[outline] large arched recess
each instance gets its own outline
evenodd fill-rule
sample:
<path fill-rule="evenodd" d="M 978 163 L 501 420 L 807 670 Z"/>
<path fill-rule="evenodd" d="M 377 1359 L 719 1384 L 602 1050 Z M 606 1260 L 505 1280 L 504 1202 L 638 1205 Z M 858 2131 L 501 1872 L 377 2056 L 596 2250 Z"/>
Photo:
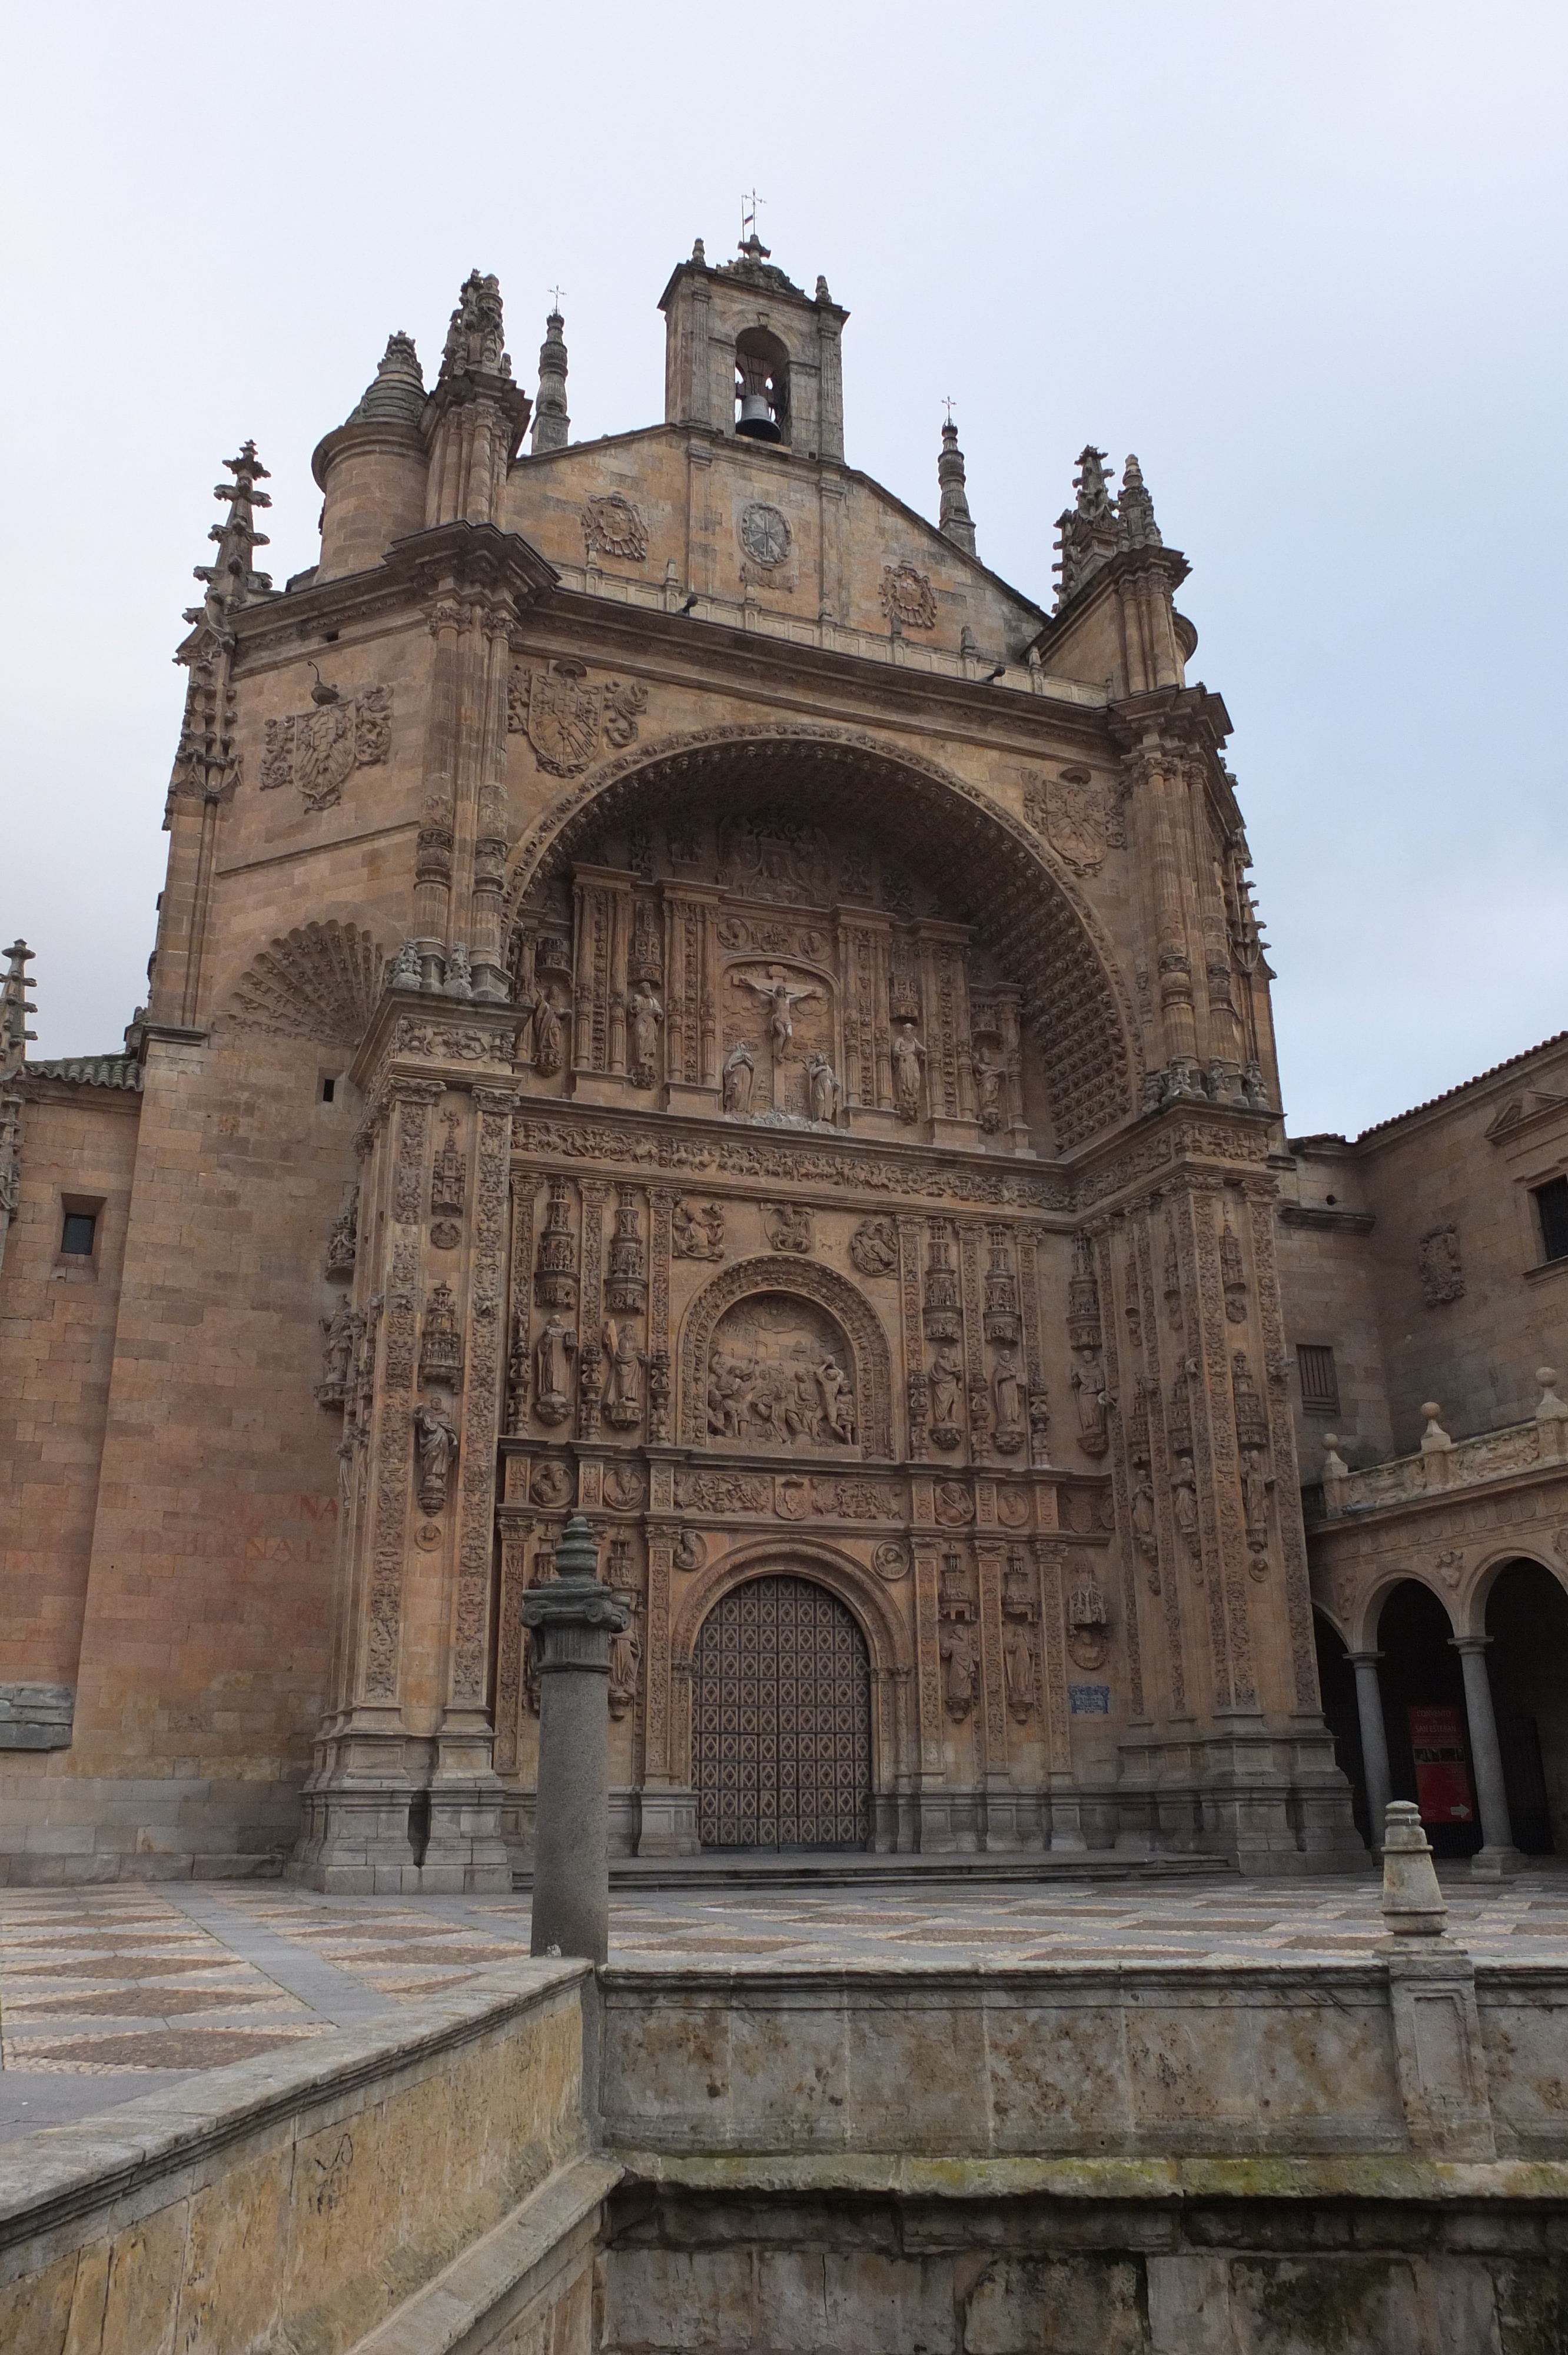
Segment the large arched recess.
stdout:
<path fill-rule="evenodd" d="M 970 783 L 934 762 L 857 731 L 804 724 L 735 724 L 669 738 L 593 769 L 543 815 L 512 854 L 505 906 L 508 936 L 534 885 L 590 856 L 599 835 L 632 818 L 658 822 L 711 796 L 736 809 L 764 799 L 786 799 L 800 816 L 831 824 L 852 808 L 858 826 L 885 830 L 909 865 L 938 879 L 947 913 L 971 924 L 1022 993 L 1022 1013 L 1043 1059 L 1057 1150 L 1070 1153 L 1136 1112 L 1141 1063 L 1132 1007 L 1107 936 L 1068 874 L 1033 832 Z"/>
<path fill-rule="evenodd" d="M 734 1263 L 711 1280 L 687 1309 L 682 1327 L 680 1348 L 680 1432 L 687 1445 L 707 1444 L 706 1370 L 715 1331 L 723 1313 L 743 1299 L 766 1294 L 795 1295 L 826 1311 L 846 1336 L 853 1359 L 859 1432 L 853 1457 L 886 1461 L 893 1455 L 891 1356 L 887 1338 L 880 1321 L 856 1287 L 832 1269 L 811 1262 L 755 1255 Z"/>

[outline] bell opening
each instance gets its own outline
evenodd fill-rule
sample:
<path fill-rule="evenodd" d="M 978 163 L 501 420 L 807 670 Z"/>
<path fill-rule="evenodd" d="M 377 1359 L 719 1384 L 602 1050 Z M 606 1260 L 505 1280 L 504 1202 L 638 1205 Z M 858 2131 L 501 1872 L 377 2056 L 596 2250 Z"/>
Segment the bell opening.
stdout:
<path fill-rule="evenodd" d="M 779 340 L 764 328 L 744 330 L 736 343 L 735 391 L 736 411 L 735 428 L 736 435 L 775 445 L 789 440 L 789 368 L 787 352 Z"/>

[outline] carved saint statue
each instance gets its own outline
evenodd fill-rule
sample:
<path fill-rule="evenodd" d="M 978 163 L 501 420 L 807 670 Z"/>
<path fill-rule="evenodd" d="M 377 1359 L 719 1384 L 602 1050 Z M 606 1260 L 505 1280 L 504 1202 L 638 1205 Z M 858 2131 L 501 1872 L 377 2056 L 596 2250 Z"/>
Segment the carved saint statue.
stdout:
<path fill-rule="evenodd" d="M 572 1385 L 571 1359 L 577 1349 L 577 1335 L 554 1316 L 546 1323 L 535 1345 L 535 1413 L 546 1423 L 559 1423 L 569 1416 Z"/>
<path fill-rule="evenodd" d="M 1004 1686 L 1008 1706 L 1012 1716 L 1021 1722 L 1026 1720 L 1036 1707 L 1037 1679 L 1035 1653 L 1027 1625 L 1010 1619 L 1005 1625 L 1002 1637 L 1002 1660 Z"/>
<path fill-rule="evenodd" d="M 808 1060 L 807 1075 L 810 1116 L 816 1122 L 832 1124 L 837 1115 L 842 1091 L 829 1058 L 820 1050 L 815 1050 Z"/>
<path fill-rule="evenodd" d="M 330 1320 L 321 1320 L 326 1337 L 320 1393 L 331 1398 L 342 1399 L 346 1393 L 351 1375 L 356 1320 L 345 1299 L 339 1304 Z"/>
<path fill-rule="evenodd" d="M 432 1515 L 442 1510 L 446 1502 L 449 1474 L 458 1451 L 458 1435 L 455 1426 L 439 1405 L 423 1401 L 416 1409 L 413 1417 L 419 1467 L 419 1502 L 423 1512 Z"/>
<path fill-rule="evenodd" d="M 815 987 L 791 989 L 784 979 L 773 974 L 765 985 L 743 976 L 744 986 L 751 990 L 768 1014 L 770 1042 L 775 1059 L 783 1056 L 793 1039 L 793 1009 L 795 1006 L 816 998 L 821 994 Z"/>
<path fill-rule="evenodd" d="M 911 1019 L 901 1021 L 892 1046 L 892 1065 L 895 1103 L 897 1116 L 907 1123 L 917 1120 L 920 1113 L 924 1067 L 927 1053 Z"/>
<path fill-rule="evenodd" d="M 978 1663 L 974 1638 L 967 1625 L 960 1622 L 945 1622 L 938 1647 L 944 1668 L 944 1697 L 949 1715 L 959 1721 L 968 1716 L 973 1705 Z"/>
<path fill-rule="evenodd" d="M 973 1068 L 978 1098 L 978 1114 L 981 1126 L 989 1132 L 1001 1126 L 1002 1120 L 1001 1095 L 1004 1069 L 1002 1064 L 992 1060 L 983 1049 L 976 1049 L 973 1059 Z"/>
<path fill-rule="evenodd" d="M 664 1018 L 662 1006 L 648 983 L 639 982 L 627 998 L 627 1010 L 630 1029 L 632 1077 L 638 1085 L 652 1086 L 658 1069 L 659 1031 Z"/>
<path fill-rule="evenodd" d="M 636 1345 L 630 1327 L 609 1319 L 604 1326 L 604 1348 L 609 1365 L 608 1407 L 613 1421 L 635 1421 L 641 1412 L 641 1369 L 646 1361 L 645 1355 Z"/>
<path fill-rule="evenodd" d="M 1178 1469 L 1171 1481 L 1172 1509 L 1177 1527 L 1193 1561 L 1199 1560 L 1201 1546 L 1200 1522 L 1192 1457 L 1181 1454 L 1177 1460 Z"/>
<path fill-rule="evenodd" d="M 850 1443 L 853 1434 L 853 1396 L 847 1377 L 830 1355 L 812 1369 L 829 1436 L 840 1443 Z"/>
<path fill-rule="evenodd" d="M 748 1042 L 743 1041 L 732 1049 L 724 1064 L 722 1074 L 722 1094 L 723 1109 L 726 1114 L 744 1115 L 749 1111 L 755 1075 L 755 1060 Z"/>
<path fill-rule="evenodd" d="M 1268 1535 L 1267 1497 L 1275 1482 L 1265 1471 L 1265 1458 L 1259 1451 L 1249 1449 L 1243 1454 L 1241 1476 L 1245 1523 L 1249 1550 L 1259 1559 L 1266 1553 Z"/>
<path fill-rule="evenodd" d="M 1005 1347 L 999 1349 L 993 1379 L 993 1387 L 998 1427 L 1004 1433 L 1022 1428 L 1022 1380 L 1013 1350 Z"/>
<path fill-rule="evenodd" d="M 955 1445 L 959 1436 L 959 1401 L 963 1371 L 961 1355 L 956 1344 L 947 1343 L 937 1349 L 929 1375 L 929 1394 L 932 1433 L 939 1444 Z"/>
<path fill-rule="evenodd" d="M 1133 1489 L 1130 1508 L 1134 1539 L 1139 1551 L 1150 1562 L 1156 1561 L 1158 1550 L 1152 1487 L 1146 1475 L 1139 1478 Z"/>
<path fill-rule="evenodd" d="M 1085 1452 L 1092 1455 L 1104 1455 L 1108 1444 L 1107 1427 L 1107 1406 L 1102 1386 L 1103 1379 L 1098 1364 L 1091 1359 L 1081 1368 L 1075 1368 L 1071 1377 L 1079 1419 L 1079 1443 Z"/>
<path fill-rule="evenodd" d="M 560 1071 L 563 1056 L 561 1019 L 548 988 L 541 990 L 535 1002 L 533 1018 L 535 1067 L 541 1076 L 553 1076 Z"/>
<path fill-rule="evenodd" d="M 626 1628 L 611 1635 L 610 1643 L 608 1697 L 609 1715 L 616 1720 L 622 1718 L 635 1702 L 639 1688 L 642 1645 L 637 1632 L 637 1620 L 641 1605 L 638 1601 L 633 1604 L 632 1615 Z"/>

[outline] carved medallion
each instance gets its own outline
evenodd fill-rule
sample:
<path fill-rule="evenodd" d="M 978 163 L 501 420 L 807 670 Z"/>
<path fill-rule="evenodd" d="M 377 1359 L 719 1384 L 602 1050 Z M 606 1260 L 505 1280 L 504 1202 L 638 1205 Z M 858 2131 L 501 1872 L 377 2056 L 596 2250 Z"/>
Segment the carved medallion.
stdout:
<path fill-rule="evenodd" d="M 908 1573 L 909 1559 L 907 1549 L 901 1541 L 886 1540 L 874 1547 L 872 1557 L 872 1567 L 879 1576 L 891 1582 L 901 1579 Z"/>
<path fill-rule="evenodd" d="M 812 1233 L 810 1213 L 804 1206 L 786 1204 L 766 1205 L 763 1213 L 765 1230 L 770 1248 L 778 1252 L 809 1253 L 812 1248 Z"/>
<path fill-rule="evenodd" d="M 570 1501 L 575 1482 L 570 1469 L 560 1459 L 546 1457 L 536 1465 L 530 1485 L 530 1497 L 534 1503 L 547 1509 L 557 1509 Z"/>
<path fill-rule="evenodd" d="M 356 768 L 384 763 L 389 751 L 392 687 L 379 687 L 306 713 L 267 720 L 261 773 L 262 791 L 297 784 L 308 807 L 321 810 L 336 805 L 345 783 Z"/>
<path fill-rule="evenodd" d="M 442 1219 L 435 1221 L 429 1230 L 429 1238 L 433 1248 L 442 1251 L 450 1251 L 458 1248 L 461 1241 L 461 1228 L 457 1221 L 450 1219 Z"/>
<path fill-rule="evenodd" d="M 621 1511 L 633 1511 L 641 1505 L 646 1491 L 641 1473 L 633 1466 L 616 1465 L 605 1476 L 603 1486 L 604 1501 L 614 1509 Z"/>
<path fill-rule="evenodd" d="M 599 552 L 628 560 L 641 562 L 647 555 L 648 532 L 638 509 L 622 496 L 613 494 L 588 498 L 580 513 L 587 555 Z"/>
<path fill-rule="evenodd" d="M 1082 877 L 1096 873 L 1103 863 L 1111 833 L 1107 787 L 1095 782 L 1088 769 L 1070 766 L 1053 777 L 1042 778 L 1037 772 L 1022 771 L 1025 817 L 1035 831 L 1046 838 L 1073 872 Z"/>
<path fill-rule="evenodd" d="M 747 554 L 758 565 L 771 568 L 784 561 L 790 552 L 791 534 L 786 517 L 774 506 L 754 502 L 746 507 L 740 518 L 740 538 Z"/>
<path fill-rule="evenodd" d="M 934 1508 L 938 1520 L 949 1527 L 965 1526 L 974 1518 L 974 1504 L 967 1487 L 959 1481 L 948 1480 L 938 1483 L 935 1493 Z"/>
<path fill-rule="evenodd" d="M 853 1263 L 862 1274 L 869 1277 L 890 1274 L 895 1270 L 897 1262 L 895 1231 L 891 1218 L 868 1218 L 857 1227 L 851 1238 L 849 1248 Z"/>
<path fill-rule="evenodd" d="M 893 567 L 884 566 L 881 596 L 882 609 L 891 623 L 896 621 L 901 626 L 934 630 L 938 618 L 936 597 L 929 578 L 907 562 Z"/>
<path fill-rule="evenodd" d="M 701 1203 L 683 1200 L 675 1206 L 671 1222 L 673 1256 L 692 1260 L 721 1261 L 725 1254 L 725 1224 L 722 1208 L 714 1202 Z"/>

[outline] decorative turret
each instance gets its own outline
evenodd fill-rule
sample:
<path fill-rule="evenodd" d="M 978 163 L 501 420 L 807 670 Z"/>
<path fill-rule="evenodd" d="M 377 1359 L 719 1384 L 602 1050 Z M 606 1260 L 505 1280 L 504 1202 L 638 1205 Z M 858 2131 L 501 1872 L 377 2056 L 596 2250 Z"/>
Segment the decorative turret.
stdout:
<path fill-rule="evenodd" d="M 268 536 L 255 529 L 254 508 L 270 506 L 270 496 L 255 486 L 270 475 L 260 463 L 254 442 L 248 439 L 237 458 L 223 462 L 237 478 L 233 484 L 214 486 L 213 496 L 229 506 L 226 520 L 211 527 L 207 537 L 219 546 L 217 563 L 193 568 L 193 577 L 207 585 L 204 606 L 185 610 L 184 617 L 191 624 L 217 618 L 272 591 L 271 576 L 253 570 L 250 560 L 252 549 L 270 544 Z"/>
<path fill-rule="evenodd" d="M 567 446 L 570 422 L 567 403 L 567 355 L 563 335 L 564 318 L 557 306 L 547 316 L 546 339 L 539 352 L 539 379 L 531 442 L 532 453 L 536 455 Z"/>
<path fill-rule="evenodd" d="M 392 540 L 418 529 L 423 522 L 426 471 L 420 423 L 428 400 L 414 340 L 400 330 L 390 336 L 376 374 L 344 423 L 323 438 L 313 456 L 313 473 L 323 494 L 322 557 L 314 577 L 327 579 L 366 569 L 377 562 Z"/>
<path fill-rule="evenodd" d="M 429 458 L 424 519 L 427 527 L 458 520 L 482 525 L 494 520 L 509 465 L 519 451 L 533 405 L 513 380 L 512 361 L 504 347 L 503 305 L 497 278 L 473 270 L 464 282 L 450 317 L 436 386 L 426 410 L 422 428 Z"/>
<path fill-rule="evenodd" d="M 976 552 L 975 529 L 967 497 L 965 464 L 949 407 L 942 431 L 942 447 L 938 464 L 940 502 L 938 529 L 972 557 Z"/>

